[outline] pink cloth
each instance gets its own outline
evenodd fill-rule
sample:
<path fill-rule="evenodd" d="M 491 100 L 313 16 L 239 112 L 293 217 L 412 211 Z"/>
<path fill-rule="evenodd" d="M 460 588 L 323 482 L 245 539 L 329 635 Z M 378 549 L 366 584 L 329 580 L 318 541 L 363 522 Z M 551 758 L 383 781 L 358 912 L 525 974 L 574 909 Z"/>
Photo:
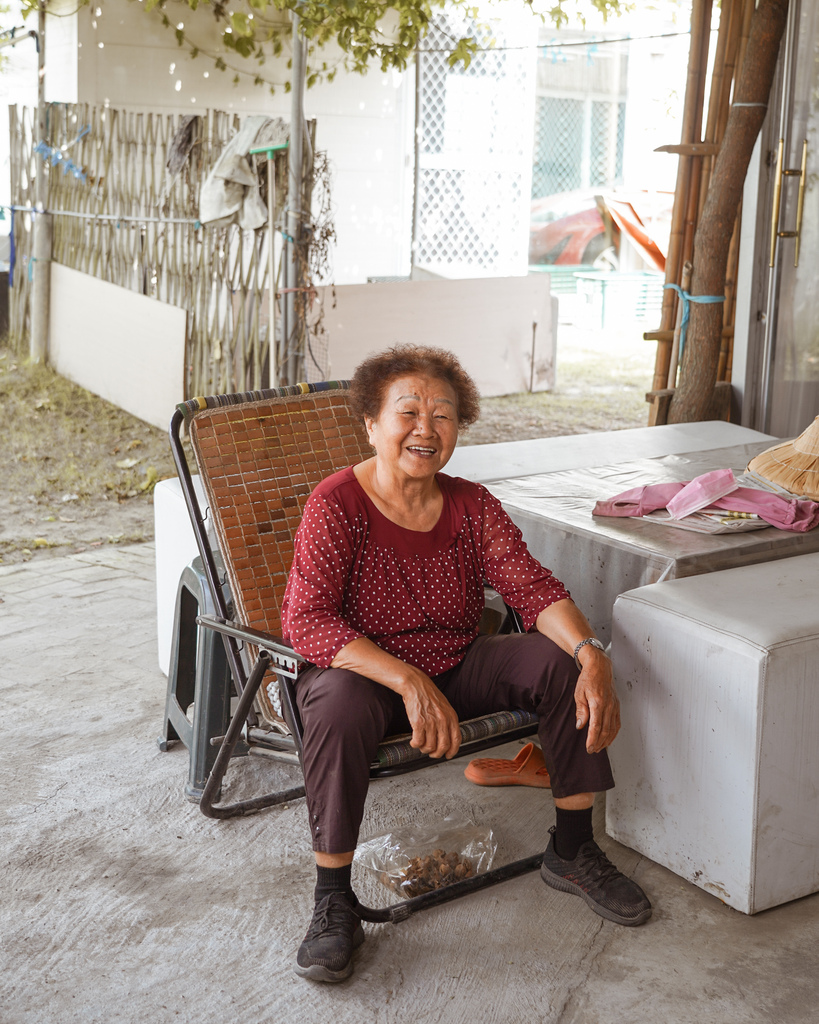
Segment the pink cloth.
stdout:
<path fill-rule="evenodd" d="M 738 487 L 730 494 L 713 502 L 708 508 L 754 513 L 771 525 L 783 530 L 798 532 L 806 532 L 819 525 L 819 503 L 807 500 L 789 499 L 779 495 L 751 488 Z M 668 506 L 668 502 L 687 484 L 683 483 L 663 483 L 643 486 L 625 491 L 611 499 L 597 502 L 591 514 L 598 516 L 639 517 Z"/>
<path fill-rule="evenodd" d="M 487 580 L 522 616 L 526 630 L 532 626 L 542 609 L 570 595 L 563 585 L 529 553 L 520 532 L 494 496 L 480 485 L 441 474 L 436 475 L 445 500 L 439 521 L 430 532 L 413 531 L 394 524 L 377 509 L 349 468 L 327 477 L 311 494 L 295 539 L 295 551 L 282 608 L 282 628 L 295 650 L 319 667 L 328 667 L 339 650 L 358 636 L 366 636 L 388 652 L 434 676 L 459 664 L 475 637 L 484 602 L 482 581 Z"/>

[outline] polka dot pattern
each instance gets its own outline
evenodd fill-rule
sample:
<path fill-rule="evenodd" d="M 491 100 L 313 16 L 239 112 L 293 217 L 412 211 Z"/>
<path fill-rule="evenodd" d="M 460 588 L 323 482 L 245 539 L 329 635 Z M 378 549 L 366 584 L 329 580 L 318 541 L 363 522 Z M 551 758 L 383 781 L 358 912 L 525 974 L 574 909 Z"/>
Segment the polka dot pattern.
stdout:
<path fill-rule="evenodd" d="M 529 553 L 521 534 L 497 500 L 483 486 L 439 473 L 437 478 L 444 496 L 443 512 L 436 526 L 429 532 L 412 531 L 392 523 L 374 505 L 357 480 L 351 467 L 329 476 L 311 494 L 295 539 L 295 551 L 282 608 L 282 629 L 296 650 L 316 665 L 327 668 L 340 649 L 361 635 L 369 638 L 385 650 L 435 676 L 459 663 L 476 635 L 483 604 L 483 580 L 495 588 L 509 604 L 519 610 L 528 630 L 545 607 L 570 595 L 563 585 Z"/>

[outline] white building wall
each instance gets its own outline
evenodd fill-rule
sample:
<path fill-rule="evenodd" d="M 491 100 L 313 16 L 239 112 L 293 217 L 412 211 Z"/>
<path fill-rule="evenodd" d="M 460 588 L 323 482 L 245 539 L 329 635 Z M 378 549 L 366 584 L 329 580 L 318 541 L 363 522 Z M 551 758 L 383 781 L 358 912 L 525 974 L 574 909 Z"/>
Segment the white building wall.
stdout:
<path fill-rule="evenodd" d="M 640 38 L 637 34 L 628 42 L 629 51 L 624 160 L 624 188 L 674 192 L 679 158 L 673 154 L 655 152 L 658 146 L 680 143 L 683 107 L 690 39 L 688 34 L 670 35 L 688 28 L 656 14 L 640 30 L 644 36 L 670 34 L 667 38 Z"/>

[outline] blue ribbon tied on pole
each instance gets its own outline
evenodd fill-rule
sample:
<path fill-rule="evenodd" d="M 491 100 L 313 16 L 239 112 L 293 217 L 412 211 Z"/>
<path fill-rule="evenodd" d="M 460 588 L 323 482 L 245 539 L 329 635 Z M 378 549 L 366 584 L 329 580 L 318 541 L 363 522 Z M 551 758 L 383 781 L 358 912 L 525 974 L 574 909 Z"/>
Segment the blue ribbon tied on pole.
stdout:
<path fill-rule="evenodd" d="M 670 289 L 676 292 L 682 301 L 682 316 L 680 324 L 680 338 L 678 362 L 681 362 L 684 348 L 691 302 L 707 304 L 714 303 L 721 303 L 725 301 L 724 295 L 718 296 L 695 296 L 684 290 L 677 284 L 670 283 L 664 285 L 663 289 Z"/>

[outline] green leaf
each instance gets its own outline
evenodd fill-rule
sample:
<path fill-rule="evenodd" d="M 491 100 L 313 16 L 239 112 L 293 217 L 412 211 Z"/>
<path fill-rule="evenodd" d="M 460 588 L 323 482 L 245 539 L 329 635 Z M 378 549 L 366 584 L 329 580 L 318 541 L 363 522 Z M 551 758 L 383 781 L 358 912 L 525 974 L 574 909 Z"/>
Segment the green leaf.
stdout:
<path fill-rule="evenodd" d="M 330 43 L 344 51 L 340 67 L 364 74 L 372 65 L 382 70 L 405 69 L 441 10 L 457 11 L 478 38 L 442 36 L 444 46 L 450 46 L 446 59 L 450 68 L 467 69 L 479 49 L 493 44 L 486 10 L 474 0 L 248 0 L 243 10 L 229 11 L 225 0 L 179 0 L 193 10 L 208 1 L 218 22 L 230 29 L 223 34 L 224 47 L 242 57 L 263 64 L 272 50 L 274 57 L 280 57 L 291 33 L 281 25 L 281 13 L 298 12 L 311 59 L 308 84 L 335 80 L 336 68 L 329 67 L 319 50 Z M 583 9 L 580 0 L 540 0 L 536 11 L 534 0 L 515 0 L 543 22 L 549 20 L 558 28 L 567 25 L 575 13 L 581 22 Z M 637 7 L 631 0 L 586 0 L 586 9 L 591 5 L 607 18 Z M 378 28 L 388 13 L 398 16 L 395 34 L 390 40 Z M 177 29 L 163 10 L 161 21 L 176 33 L 177 42 L 181 45 L 182 30 Z M 144 0 L 144 10 L 163 9 L 167 0 Z M 38 9 L 38 0 L 20 0 L 25 15 Z M 246 12 L 251 10 L 268 16 L 251 19 Z M 225 63 L 217 57 L 216 68 L 225 70 Z M 266 55 L 261 46 L 268 42 L 272 44 Z"/>
<path fill-rule="evenodd" d="M 246 37 L 253 36 L 255 31 L 253 24 L 244 13 L 238 12 L 230 14 L 229 22 L 234 34 Z"/>
<path fill-rule="evenodd" d="M 234 48 L 241 56 L 246 58 L 250 56 L 255 52 L 255 48 L 253 40 L 246 37 L 234 38 Z"/>

